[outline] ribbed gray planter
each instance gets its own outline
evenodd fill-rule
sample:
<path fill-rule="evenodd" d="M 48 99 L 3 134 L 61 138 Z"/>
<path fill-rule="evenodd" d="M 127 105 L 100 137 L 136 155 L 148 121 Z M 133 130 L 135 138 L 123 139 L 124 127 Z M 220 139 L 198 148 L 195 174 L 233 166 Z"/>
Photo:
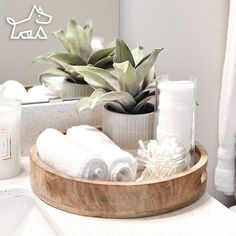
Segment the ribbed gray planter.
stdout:
<path fill-rule="evenodd" d="M 144 141 L 149 140 L 153 138 L 154 124 L 154 112 L 143 114 L 125 114 L 119 113 L 109 110 L 106 104 L 103 110 L 103 132 L 107 135 L 118 145 L 122 148 L 127 149 L 136 149 L 138 146 L 138 140 L 142 140 Z"/>
<path fill-rule="evenodd" d="M 69 82 L 65 80 L 63 86 L 63 93 L 64 98 L 82 97 L 87 97 L 91 95 L 94 90 L 92 87 L 87 84 L 78 84 Z"/>

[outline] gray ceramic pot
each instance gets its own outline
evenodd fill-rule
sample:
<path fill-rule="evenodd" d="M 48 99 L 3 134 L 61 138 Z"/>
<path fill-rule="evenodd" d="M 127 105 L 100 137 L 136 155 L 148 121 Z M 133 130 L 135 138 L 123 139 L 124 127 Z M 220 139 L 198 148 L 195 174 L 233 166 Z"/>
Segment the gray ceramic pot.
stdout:
<path fill-rule="evenodd" d="M 63 86 L 63 97 L 66 98 L 83 97 L 87 97 L 91 95 L 94 90 L 92 87 L 87 84 L 80 84 L 69 82 L 65 80 Z"/>
<path fill-rule="evenodd" d="M 154 124 L 154 112 L 147 113 L 143 114 L 124 114 L 115 112 L 109 109 L 109 105 L 105 105 L 103 111 L 103 132 L 107 135 L 118 145 L 122 148 L 127 149 L 134 150 L 132 149 L 137 149 L 138 145 L 138 140 L 149 140 L 153 138 Z"/>

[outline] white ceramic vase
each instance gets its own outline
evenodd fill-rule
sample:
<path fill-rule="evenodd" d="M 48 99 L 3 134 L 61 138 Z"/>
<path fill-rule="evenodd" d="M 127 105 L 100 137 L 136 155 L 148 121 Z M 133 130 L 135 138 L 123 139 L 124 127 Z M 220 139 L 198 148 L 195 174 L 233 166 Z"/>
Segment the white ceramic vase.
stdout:
<path fill-rule="evenodd" d="M 132 150 L 137 149 L 138 145 L 138 140 L 142 140 L 144 141 L 149 140 L 153 138 L 154 126 L 154 112 L 147 113 L 143 114 L 124 114 L 115 112 L 110 110 L 108 105 L 105 105 L 103 112 L 103 132 L 107 135 L 118 145 L 122 148 Z"/>

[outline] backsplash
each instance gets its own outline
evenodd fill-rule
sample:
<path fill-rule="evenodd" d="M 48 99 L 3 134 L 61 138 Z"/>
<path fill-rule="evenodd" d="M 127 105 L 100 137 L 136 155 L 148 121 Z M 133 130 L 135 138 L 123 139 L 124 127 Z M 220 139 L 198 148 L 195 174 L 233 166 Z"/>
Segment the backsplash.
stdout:
<path fill-rule="evenodd" d="M 66 132 L 66 130 L 70 127 L 81 124 L 96 125 L 101 125 L 102 121 L 102 107 L 100 106 L 92 110 L 87 110 L 79 114 L 77 112 L 75 108 L 76 101 L 67 101 L 69 102 L 46 103 L 27 105 L 22 105 L 22 122 L 21 137 L 21 152 L 22 156 L 28 155 L 30 149 L 35 142 L 36 139 L 41 132 L 47 128 L 54 128 L 62 132 Z"/>

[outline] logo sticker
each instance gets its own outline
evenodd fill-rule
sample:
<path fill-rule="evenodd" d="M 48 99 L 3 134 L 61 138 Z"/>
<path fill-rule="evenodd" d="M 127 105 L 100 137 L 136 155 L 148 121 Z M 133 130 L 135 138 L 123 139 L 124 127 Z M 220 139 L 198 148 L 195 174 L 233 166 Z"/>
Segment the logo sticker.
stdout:
<path fill-rule="evenodd" d="M 46 25 L 50 23 L 53 17 L 43 12 L 42 8 L 35 5 L 34 5 L 28 17 L 26 19 L 16 22 L 13 18 L 7 17 L 7 21 L 12 27 L 11 35 L 11 39 L 47 39 L 47 36 L 44 31 L 42 25 Z"/>
<path fill-rule="evenodd" d="M 9 159 L 11 158 L 10 149 L 11 149 L 10 144 L 10 139 L 9 132 L 6 130 L 0 130 L 0 160 L 4 160 Z"/>

